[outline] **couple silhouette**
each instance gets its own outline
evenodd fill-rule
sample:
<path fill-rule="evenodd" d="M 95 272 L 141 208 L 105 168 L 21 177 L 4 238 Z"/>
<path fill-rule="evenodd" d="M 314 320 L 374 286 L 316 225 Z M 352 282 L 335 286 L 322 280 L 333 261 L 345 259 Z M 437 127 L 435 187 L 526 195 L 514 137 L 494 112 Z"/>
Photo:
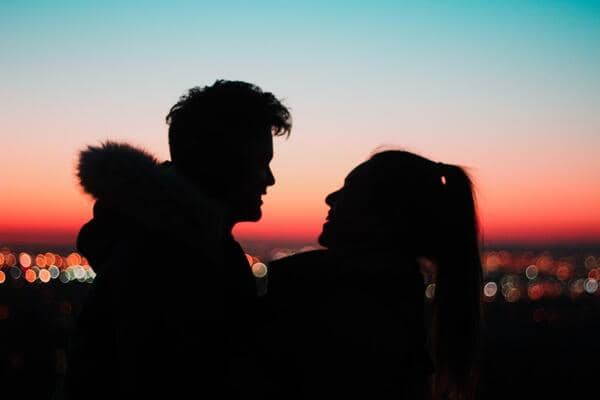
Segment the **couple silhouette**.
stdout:
<path fill-rule="evenodd" d="M 77 174 L 84 190 L 96 199 L 93 219 L 82 227 L 76 246 L 98 273 L 78 318 L 77 331 L 70 342 L 68 371 L 55 397 L 68 399 L 135 398 L 150 396 L 161 398 L 317 399 L 361 396 L 365 398 L 448 399 L 474 398 L 477 380 L 475 364 L 479 331 L 481 271 L 476 214 L 471 182 L 461 167 L 434 162 L 406 151 L 385 151 L 377 153 L 349 173 L 342 188 L 326 196 L 330 210 L 318 240 L 324 249 L 289 256 L 269 264 L 268 293 L 260 297 L 245 254 L 230 232 L 237 222 L 260 220 L 263 194 L 276 182 L 269 165 L 273 155 L 273 136 L 288 136 L 292 127 L 290 111 L 272 94 L 246 82 L 218 80 L 211 86 L 191 89 L 172 107 L 167 117 L 171 161 L 161 162 L 143 150 L 124 144 L 110 142 L 81 151 Z M 423 268 L 433 275 L 436 286 L 432 317 L 425 314 Z"/>

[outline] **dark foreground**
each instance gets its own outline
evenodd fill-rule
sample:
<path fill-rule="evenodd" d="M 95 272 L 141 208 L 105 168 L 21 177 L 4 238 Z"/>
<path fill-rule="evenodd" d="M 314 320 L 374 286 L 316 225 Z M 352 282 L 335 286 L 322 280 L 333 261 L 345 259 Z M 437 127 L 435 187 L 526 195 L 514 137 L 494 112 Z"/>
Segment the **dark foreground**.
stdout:
<path fill-rule="evenodd" d="M 533 398 L 599 398 L 596 382 L 600 353 L 600 296 L 584 293 L 577 297 L 565 295 L 535 301 L 524 299 L 511 303 L 501 296 L 484 303 L 485 319 L 484 351 L 481 365 L 482 399 Z M 55 383 L 66 369 L 65 352 L 68 334 L 73 328 L 73 320 L 90 285 L 76 281 L 67 283 L 54 280 L 46 284 L 7 279 L 0 287 L 0 392 L 3 398 L 14 395 L 21 399 L 47 399 L 51 397 Z M 90 378 L 90 389 L 95 384 Z"/>

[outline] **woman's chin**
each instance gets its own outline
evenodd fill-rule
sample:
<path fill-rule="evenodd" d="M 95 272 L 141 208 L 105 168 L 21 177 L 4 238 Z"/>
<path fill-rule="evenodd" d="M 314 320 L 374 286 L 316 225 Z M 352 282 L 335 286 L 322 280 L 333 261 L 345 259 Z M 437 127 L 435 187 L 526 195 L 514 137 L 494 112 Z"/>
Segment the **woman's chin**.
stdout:
<path fill-rule="evenodd" d="M 330 231 L 329 226 L 328 228 L 329 222 L 325 222 L 323 226 L 322 230 L 318 238 L 318 242 L 321 246 L 326 247 L 326 248 L 330 246 L 331 242 L 330 237 L 331 239 Z"/>

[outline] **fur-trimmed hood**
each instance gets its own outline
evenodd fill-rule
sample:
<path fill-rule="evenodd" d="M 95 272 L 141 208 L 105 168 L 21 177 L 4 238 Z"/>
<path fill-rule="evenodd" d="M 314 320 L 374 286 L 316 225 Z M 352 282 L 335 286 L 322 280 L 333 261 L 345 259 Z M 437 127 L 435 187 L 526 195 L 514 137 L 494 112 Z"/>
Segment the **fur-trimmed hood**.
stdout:
<path fill-rule="evenodd" d="M 118 228 L 98 219 L 107 219 L 105 210 L 125 217 L 151 232 L 166 234 L 194 248 L 200 247 L 217 250 L 226 232 L 223 211 L 220 206 L 204 195 L 188 180 L 179 174 L 170 163 L 161 163 L 153 156 L 147 152 L 127 144 L 108 141 L 98 146 L 89 146 L 80 153 L 77 169 L 77 176 L 84 191 L 96 198 L 95 218 L 83 227 L 78 240 L 78 246 L 83 253 L 90 258 L 86 253 L 105 252 L 108 244 L 113 242 L 109 236 L 116 236 Z"/>

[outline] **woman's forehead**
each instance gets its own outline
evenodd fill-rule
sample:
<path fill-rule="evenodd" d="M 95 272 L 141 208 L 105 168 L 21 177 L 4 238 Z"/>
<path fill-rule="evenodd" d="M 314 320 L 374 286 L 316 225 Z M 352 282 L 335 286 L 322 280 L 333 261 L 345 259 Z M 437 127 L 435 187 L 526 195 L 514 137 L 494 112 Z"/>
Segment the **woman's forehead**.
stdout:
<path fill-rule="evenodd" d="M 345 184 L 354 183 L 359 183 L 370 178 L 371 172 L 371 167 L 368 161 L 367 161 L 360 164 L 356 167 L 346 176 L 345 180 Z"/>

